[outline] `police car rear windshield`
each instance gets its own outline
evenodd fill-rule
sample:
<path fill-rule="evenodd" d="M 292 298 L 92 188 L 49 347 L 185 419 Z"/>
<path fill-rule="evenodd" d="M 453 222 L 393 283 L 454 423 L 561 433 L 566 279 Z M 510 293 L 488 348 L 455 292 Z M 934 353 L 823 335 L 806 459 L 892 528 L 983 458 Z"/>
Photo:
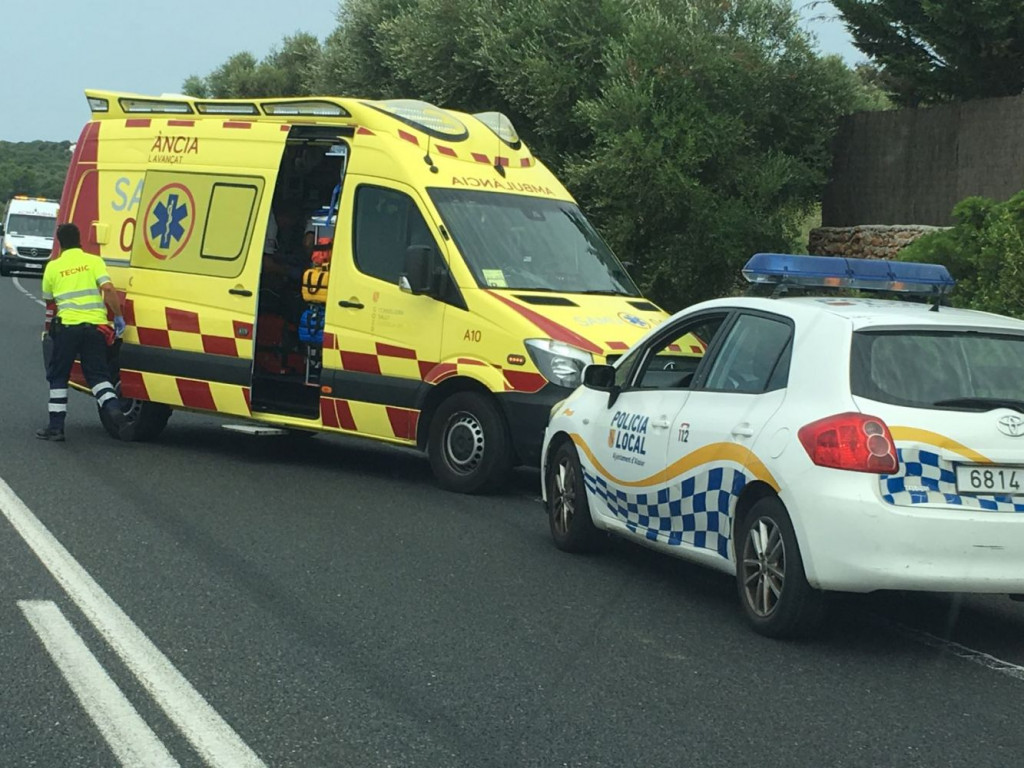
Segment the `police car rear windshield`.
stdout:
<path fill-rule="evenodd" d="M 432 189 L 430 194 L 446 226 L 473 273 L 478 285 L 487 288 L 639 296 L 638 289 L 576 205 L 569 202 L 516 195 L 464 190 Z"/>
<path fill-rule="evenodd" d="M 20 214 L 11 214 L 8 219 L 8 224 L 6 230 L 9 235 L 28 236 L 53 238 L 57 220 L 53 217 Z"/>
<path fill-rule="evenodd" d="M 960 331 L 945 332 L 901 330 L 897 331 L 867 331 L 854 333 L 851 360 L 851 390 L 853 394 L 886 403 L 911 407 L 985 411 L 1007 406 L 1024 412 L 1024 336 L 992 332 Z"/>

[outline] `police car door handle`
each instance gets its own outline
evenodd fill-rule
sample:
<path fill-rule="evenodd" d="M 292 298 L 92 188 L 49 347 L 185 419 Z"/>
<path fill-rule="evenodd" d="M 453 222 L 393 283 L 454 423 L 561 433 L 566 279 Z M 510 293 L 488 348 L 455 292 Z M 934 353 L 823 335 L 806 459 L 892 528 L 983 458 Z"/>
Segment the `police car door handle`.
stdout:
<path fill-rule="evenodd" d="M 230 294 L 249 297 L 253 295 L 252 291 L 239 287 L 228 289 Z"/>
<path fill-rule="evenodd" d="M 733 437 L 741 437 L 748 438 L 753 436 L 754 432 L 749 424 L 744 423 L 733 428 L 732 433 Z"/>
<path fill-rule="evenodd" d="M 663 417 L 662 419 L 653 421 L 651 424 L 652 428 L 659 429 L 667 429 L 671 426 L 669 421 Z"/>
<path fill-rule="evenodd" d="M 360 309 L 364 308 L 364 304 L 356 300 L 349 301 L 341 300 L 337 302 L 339 307 L 347 308 Z"/>

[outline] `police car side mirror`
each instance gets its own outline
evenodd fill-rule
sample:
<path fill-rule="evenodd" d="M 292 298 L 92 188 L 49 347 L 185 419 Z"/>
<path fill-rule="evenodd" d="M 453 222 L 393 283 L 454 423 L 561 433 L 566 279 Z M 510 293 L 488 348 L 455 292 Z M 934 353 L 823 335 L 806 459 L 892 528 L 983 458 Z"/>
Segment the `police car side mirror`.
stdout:
<path fill-rule="evenodd" d="M 400 275 L 399 282 L 400 289 L 414 295 L 423 295 L 432 293 L 435 261 L 435 249 L 429 245 L 414 245 L 407 248 L 405 259 L 405 271 Z"/>
<path fill-rule="evenodd" d="M 590 364 L 583 370 L 582 384 L 589 389 L 607 392 L 609 396 L 608 408 L 612 406 L 620 393 L 620 387 L 615 384 L 616 369 L 612 365 L 597 364 Z"/>

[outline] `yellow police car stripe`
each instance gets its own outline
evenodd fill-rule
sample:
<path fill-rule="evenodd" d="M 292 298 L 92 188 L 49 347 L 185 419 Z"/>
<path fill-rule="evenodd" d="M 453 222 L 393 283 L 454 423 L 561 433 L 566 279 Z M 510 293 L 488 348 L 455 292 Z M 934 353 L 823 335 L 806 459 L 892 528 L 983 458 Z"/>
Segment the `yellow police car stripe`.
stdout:
<path fill-rule="evenodd" d="M 924 443 L 937 447 L 953 451 L 972 461 L 979 463 L 992 463 L 992 460 L 968 447 L 946 436 L 927 430 L 911 427 L 890 427 L 890 432 L 894 440 Z"/>
<path fill-rule="evenodd" d="M 580 435 L 574 433 L 570 435 L 575 444 L 584 452 L 595 469 L 607 479 L 622 487 L 650 487 L 663 484 L 700 466 L 713 462 L 728 461 L 742 466 L 757 478 L 768 484 L 778 492 L 780 486 L 761 461 L 751 454 L 749 450 L 735 443 L 714 443 L 695 450 L 670 465 L 646 478 L 634 481 L 623 480 L 610 473 L 599 461 Z"/>

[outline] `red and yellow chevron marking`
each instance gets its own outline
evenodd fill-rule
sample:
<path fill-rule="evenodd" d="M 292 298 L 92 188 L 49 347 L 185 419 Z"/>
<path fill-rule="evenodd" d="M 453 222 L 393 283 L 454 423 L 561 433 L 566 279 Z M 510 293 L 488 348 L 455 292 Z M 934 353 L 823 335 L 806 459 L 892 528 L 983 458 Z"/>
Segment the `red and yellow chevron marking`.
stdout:
<path fill-rule="evenodd" d="M 232 318 L 228 312 L 211 309 L 209 313 L 202 315 L 195 311 L 174 308 L 169 306 L 153 307 L 137 314 L 133 299 L 126 299 L 122 292 L 123 315 L 127 326 L 125 336 L 125 342 L 148 346 L 206 353 L 247 359 L 252 357 L 253 324 Z"/>

